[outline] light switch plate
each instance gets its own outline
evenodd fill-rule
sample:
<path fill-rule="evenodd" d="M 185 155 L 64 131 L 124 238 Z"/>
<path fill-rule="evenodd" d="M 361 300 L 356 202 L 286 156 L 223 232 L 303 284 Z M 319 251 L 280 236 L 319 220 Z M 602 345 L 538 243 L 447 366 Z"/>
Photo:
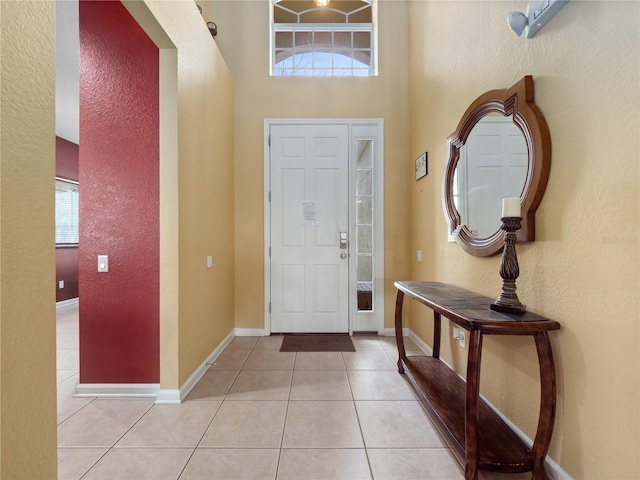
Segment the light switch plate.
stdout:
<path fill-rule="evenodd" d="M 108 259 L 108 255 L 98 255 L 98 272 L 108 272 L 109 270 Z"/>
<path fill-rule="evenodd" d="M 212 268 L 213 264 L 212 255 L 208 255 L 207 258 L 207 268 Z"/>

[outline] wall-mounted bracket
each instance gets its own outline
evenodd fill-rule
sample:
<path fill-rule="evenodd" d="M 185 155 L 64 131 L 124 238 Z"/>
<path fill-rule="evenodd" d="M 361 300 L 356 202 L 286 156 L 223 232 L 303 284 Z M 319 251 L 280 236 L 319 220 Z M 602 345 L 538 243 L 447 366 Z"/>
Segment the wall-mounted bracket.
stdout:
<path fill-rule="evenodd" d="M 569 0 L 530 0 L 525 14 L 518 12 L 510 12 L 508 18 L 508 23 L 511 29 L 519 36 L 526 30 L 526 38 L 532 38 Z"/>

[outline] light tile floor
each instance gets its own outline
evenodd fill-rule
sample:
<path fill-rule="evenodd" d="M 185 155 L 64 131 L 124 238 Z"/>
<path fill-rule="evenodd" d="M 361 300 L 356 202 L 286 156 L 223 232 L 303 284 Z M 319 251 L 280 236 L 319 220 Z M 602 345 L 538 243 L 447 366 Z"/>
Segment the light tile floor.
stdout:
<path fill-rule="evenodd" d="M 235 337 L 181 405 L 155 405 L 152 400 L 73 398 L 73 392 L 78 379 L 78 306 L 70 306 L 57 309 L 58 359 L 58 476 L 59 480 L 208 479 L 347 479 L 463 479 L 462 471 L 434 428 L 404 378 L 397 373 L 395 363 L 397 353 L 394 337 L 354 336 L 355 353 L 279 353 L 281 337 Z M 419 352 L 417 346 L 407 338 L 407 353 Z"/>

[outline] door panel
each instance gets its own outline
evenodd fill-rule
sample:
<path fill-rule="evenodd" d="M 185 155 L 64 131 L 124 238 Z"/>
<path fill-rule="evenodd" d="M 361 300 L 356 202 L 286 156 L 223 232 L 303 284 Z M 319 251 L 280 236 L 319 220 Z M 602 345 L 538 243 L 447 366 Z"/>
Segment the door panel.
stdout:
<path fill-rule="evenodd" d="M 340 201 L 338 170 L 315 171 L 315 181 L 316 201 L 318 214 L 318 218 L 327 219 L 335 219 L 339 218 Z M 316 226 L 316 241 L 318 246 L 331 247 L 335 247 L 339 234 L 337 221 L 320 221 Z"/>
<path fill-rule="evenodd" d="M 327 333 L 348 332 L 348 256 L 340 259 L 340 253 L 348 253 L 348 249 L 340 249 L 339 232 L 348 232 L 348 125 L 272 125 L 270 129 L 271 215 L 271 332 L 320 332 Z"/>

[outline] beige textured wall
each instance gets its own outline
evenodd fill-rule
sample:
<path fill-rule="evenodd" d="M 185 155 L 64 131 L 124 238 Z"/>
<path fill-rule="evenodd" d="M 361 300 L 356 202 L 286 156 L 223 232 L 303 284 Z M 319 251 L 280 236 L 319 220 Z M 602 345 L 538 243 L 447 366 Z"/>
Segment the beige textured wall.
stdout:
<path fill-rule="evenodd" d="M 0 5 L 1 53 L 0 232 L 0 385 L 0 477 L 13 479 L 56 478 L 55 292 L 53 210 L 53 187 L 55 148 L 54 114 L 55 58 L 54 32 L 55 2 L 3 1 Z M 164 242 L 170 244 L 162 261 L 172 271 L 163 278 L 163 316 L 163 388 L 177 388 L 233 328 L 233 79 L 192 2 L 147 2 L 152 13 L 143 6 L 128 6 L 149 30 L 154 40 L 162 39 L 164 69 L 174 73 L 160 82 L 166 94 L 160 108 L 168 112 L 169 125 L 163 124 L 162 152 L 165 171 L 161 209 L 164 213 Z M 213 255 L 214 269 L 206 269 L 206 255 Z"/>
<path fill-rule="evenodd" d="M 408 276 L 407 247 L 408 203 L 408 184 L 411 167 L 406 163 L 408 144 L 407 16 L 406 4 L 402 2 L 380 4 L 379 77 L 370 78 L 269 78 L 269 1 L 211 1 L 209 5 L 210 19 L 216 22 L 219 32 L 216 40 L 234 76 L 235 82 L 235 147 L 236 277 L 235 326 L 239 328 L 264 328 L 264 168 L 263 123 L 265 118 L 385 118 L 385 277 L 385 306 L 387 326 L 391 326 L 394 296 L 391 279 Z"/>
<path fill-rule="evenodd" d="M 54 2 L 4 2 L 0 3 L 0 87 L 1 91 L 0 150 L 0 335 L 0 477 L 10 479 L 54 479 L 56 475 L 55 293 L 54 288 L 55 276 L 53 208 L 55 164 L 54 95 L 55 79 Z"/>
<path fill-rule="evenodd" d="M 161 189 L 166 186 L 161 199 L 161 223 L 161 243 L 178 256 L 166 258 L 165 265 L 173 271 L 171 279 L 161 272 L 162 318 L 161 347 L 162 362 L 161 381 L 163 389 L 177 389 L 234 328 L 234 278 L 233 179 L 234 93 L 233 78 L 195 5 L 190 2 L 144 2 L 175 47 L 177 59 L 167 51 L 163 59 L 168 67 L 177 67 L 177 86 L 177 105 L 177 124 L 166 127 L 169 131 L 177 126 L 177 144 L 168 143 L 166 154 L 169 158 L 165 176 L 161 176 Z M 163 202 L 175 202 L 178 210 L 164 208 Z M 213 257 L 213 268 L 205 268 L 208 254 Z M 169 95 L 173 86 L 167 85 L 165 95 Z M 172 108 L 170 99 L 165 98 L 168 108 Z M 171 75 L 162 75 L 170 83 Z M 178 176 L 171 181 L 171 173 Z"/>
<path fill-rule="evenodd" d="M 517 38 L 506 29 L 507 12 L 526 9 L 526 2 L 470 2 L 409 2 L 410 42 L 411 156 L 428 149 L 431 163 L 428 181 L 412 184 L 411 248 L 425 251 L 424 263 L 412 262 L 412 278 L 450 282 L 493 297 L 500 293 L 499 258 L 479 259 L 464 253 L 456 244 L 448 243 L 441 198 L 447 136 L 453 132 L 467 105 L 485 90 L 509 87 L 527 73 L 534 76 L 536 101 L 549 123 L 553 149 L 551 173 L 547 190 L 537 215 L 537 238 L 535 243 L 517 246 L 521 272 L 518 282 L 519 297 L 528 308 L 560 322 L 563 330 L 551 333 L 558 377 L 558 409 L 550 456 L 575 478 L 640 478 L 639 460 L 639 264 L 639 211 L 640 2 L 569 2 L 534 39 Z M 484 344 L 482 390 L 496 406 L 533 439 L 538 405 L 538 371 L 534 345 L 528 338 L 492 338 Z M 425 309 L 411 308 L 411 327 L 430 340 L 430 316 Z M 447 348 L 446 357 L 464 372 L 460 347 Z"/>

